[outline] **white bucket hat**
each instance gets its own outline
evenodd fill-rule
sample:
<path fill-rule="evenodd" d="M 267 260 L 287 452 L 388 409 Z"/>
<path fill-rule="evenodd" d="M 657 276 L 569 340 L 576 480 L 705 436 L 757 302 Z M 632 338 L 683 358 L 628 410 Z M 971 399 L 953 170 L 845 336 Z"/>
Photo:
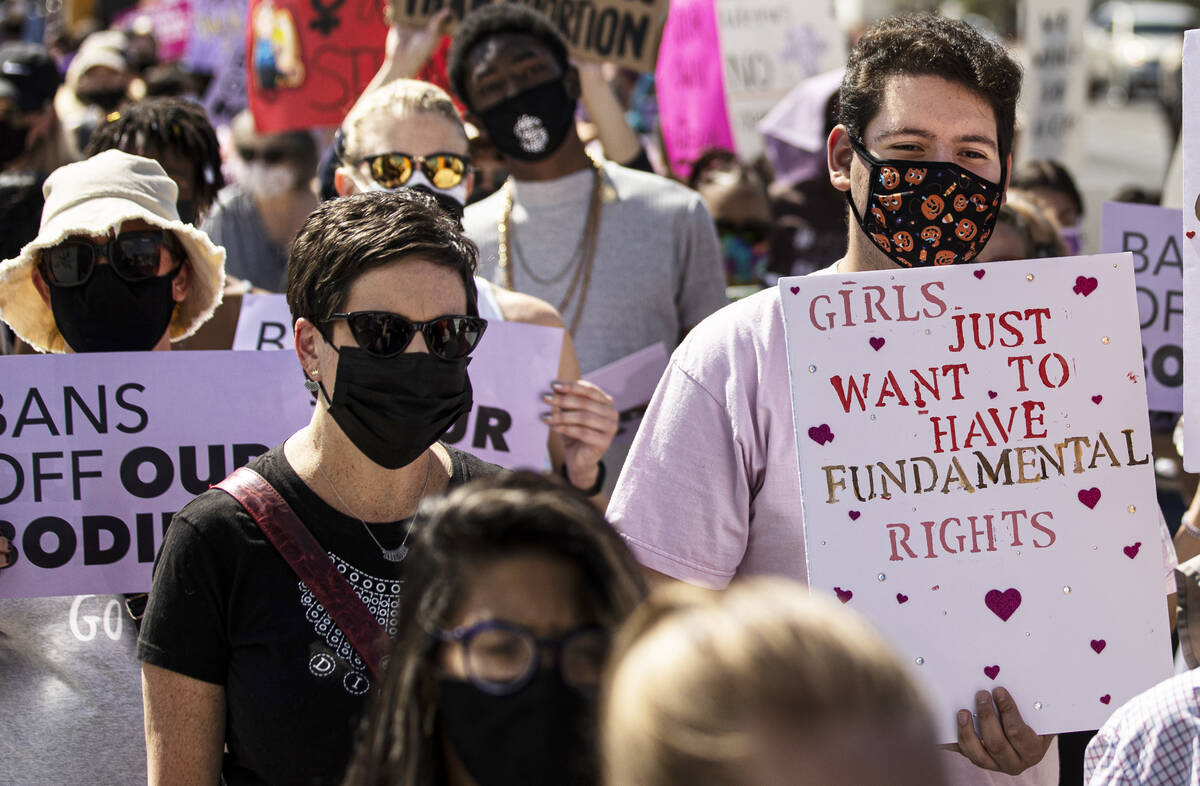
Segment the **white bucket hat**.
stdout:
<path fill-rule="evenodd" d="M 45 200 L 38 237 L 23 247 L 19 256 L 0 263 L 0 317 L 21 339 L 40 352 L 65 352 L 67 348 L 50 308 L 33 285 L 32 273 L 40 261 L 40 252 L 73 235 L 104 235 L 128 221 L 139 219 L 173 233 L 185 249 L 190 274 L 187 298 L 176 305 L 169 326 L 170 341 L 179 341 L 193 334 L 212 314 L 221 301 L 224 284 L 225 249 L 216 246 L 204 232 L 179 220 L 176 204 L 178 188 L 156 161 L 109 149 L 86 160 L 61 167 L 48 176 L 43 189 Z"/>

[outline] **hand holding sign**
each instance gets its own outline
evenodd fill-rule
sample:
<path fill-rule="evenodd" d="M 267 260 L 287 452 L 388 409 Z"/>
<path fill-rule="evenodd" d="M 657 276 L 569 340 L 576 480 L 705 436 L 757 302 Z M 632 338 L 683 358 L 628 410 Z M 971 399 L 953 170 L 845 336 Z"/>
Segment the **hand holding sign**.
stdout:
<path fill-rule="evenodd" d="M 976 714 L 979 724 L 978 733 L 971 722 L 971 713 L 964 709 L 957 713 L 958 743 L 949 748 L 961 753 L 976 765 L 984 769 L 1016 775 L 1041 761 L 1053 740 L 1055 735 L 1039 735 L 1025 723 L 1016 703 L 1005 688 L 997 688 L 990 694 L 986 691 L 979 691 L 976 696 Z"/>
<path fill-rule="evenodd" d="M 554 393 L 543 396 L 543 400 L 553 408 L 552 412 L 542 415 L 542 420 L 562 439 L 563 451 L 568 478 L 575 487 L 585 489 L 592 486 L 597 476 L 599 462 L 617 433 L 618 413 L 610 396 L 594 384 L 581 380 L 570 382 L 555 381 L 552 385 Z"/>

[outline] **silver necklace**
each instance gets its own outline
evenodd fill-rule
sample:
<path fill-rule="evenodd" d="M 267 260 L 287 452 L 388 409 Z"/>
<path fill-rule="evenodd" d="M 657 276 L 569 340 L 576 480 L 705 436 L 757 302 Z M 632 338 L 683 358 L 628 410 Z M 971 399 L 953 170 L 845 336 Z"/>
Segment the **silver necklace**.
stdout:
<path fill-rule="evenodd" d="M 406 556 L 408 552 L 406 544 L 417 518 L 417 512 L 415 511 L 409 522 L 400 545 L 392 549 L 385 548 L 371 531 L 365 520 L 352 509 L 340 494 L 324 470 L 319 460 L 316 466 L 321 475 L 343 507 L 359 520 L 367 534 L 380 550 L 382 555 L 385 560 L 396 563 L 401 562 Z M 425 478 L 417 502 L 418 509 L 425 493 L 431 472 L 432 456 L 427 454 Z"/>

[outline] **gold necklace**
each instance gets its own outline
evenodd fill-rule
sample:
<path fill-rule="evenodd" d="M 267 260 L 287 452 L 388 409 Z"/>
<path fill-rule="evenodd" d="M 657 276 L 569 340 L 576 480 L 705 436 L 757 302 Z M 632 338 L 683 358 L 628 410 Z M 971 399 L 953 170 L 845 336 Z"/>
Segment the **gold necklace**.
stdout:
<path fill-rule="evenodd" d="M 580 247 L 582 251 L 565 295 L 557 307 L 560 314 L 565 314 L 578 288 L 579 296 L 568 332 L 574 336 L 581 318 L 589 289 L 598 238 L 602 207 L 603 171 L 601 163 L 596 159 L 589 156 L 594 170 L 593 187 L 586 221 Z M 498 266 L 504 279 L 506 289 L 515 290 L 512 260 L 513 260 L 511 215 L 514 202 L 511 176 L 503 185 L 504 199 L 501 218 L 498 223 Z"/>
<path fill-rule="evenodd" d="M 417 520 L 417 509 L 413 513 L 400 545 L 393 549 L 385 548 L 375 535 L 371 531 L 364 519 L 353 510 L 340 494 L 318 460 L 316 464 L 318 470 L 337 499 L 346 510 L 355 518 L 359 520 L 367 534 L 380 550 L 384 560 L 397 563 L 402 561 L 408 553 L 406 543 Z M 418 508 L 424 496 L 430 478 L 432 461 L 432 451 L 428 451 L 427 455 L 425 479 L 417 499 Z"/>

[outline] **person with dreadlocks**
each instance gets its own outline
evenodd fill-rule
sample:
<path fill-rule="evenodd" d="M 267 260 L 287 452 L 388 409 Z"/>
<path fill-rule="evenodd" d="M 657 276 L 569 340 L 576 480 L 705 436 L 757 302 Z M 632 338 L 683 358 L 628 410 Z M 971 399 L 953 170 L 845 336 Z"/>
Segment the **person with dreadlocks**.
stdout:
<path fill-rule="evenodd" d="M 219 143 L 214 130 L 203 108 L 186 100 L 170 97 L 149 98 L 110 116 L 111 120 L 97 129 L 91 138 L 85 151 L 87 158 L 107 149 L 115 149 L 153 159 L 159 162 L 179 188 L 177 207 L 181 220 L 198 226 L 208 212 L 225 182 L 222 175 Z"/>

